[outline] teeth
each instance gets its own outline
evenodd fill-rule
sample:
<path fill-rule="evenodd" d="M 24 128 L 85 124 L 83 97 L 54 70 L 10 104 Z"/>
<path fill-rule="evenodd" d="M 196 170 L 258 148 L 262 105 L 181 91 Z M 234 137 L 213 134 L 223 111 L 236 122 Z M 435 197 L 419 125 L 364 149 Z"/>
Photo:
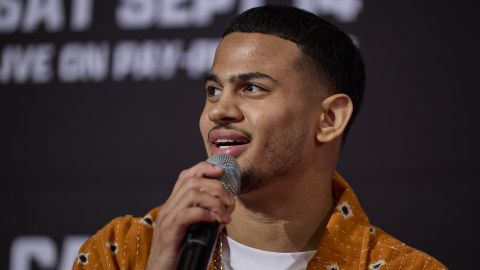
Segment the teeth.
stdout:
<path fill-rule="evenodd" d="M 234 140 L 230 139 L 218 139 L 217 138 L 216 143 L 221 143 L 234 142 Z"/>
<path fill-rule="evenodd" d="M 238 141 L 234 139 L 216 139 L 214 142 L 215 145 L 220 149 L 227 149 L 234 146 L 239 145 L 246 143 L 247 142 L 242 141 Z"/>

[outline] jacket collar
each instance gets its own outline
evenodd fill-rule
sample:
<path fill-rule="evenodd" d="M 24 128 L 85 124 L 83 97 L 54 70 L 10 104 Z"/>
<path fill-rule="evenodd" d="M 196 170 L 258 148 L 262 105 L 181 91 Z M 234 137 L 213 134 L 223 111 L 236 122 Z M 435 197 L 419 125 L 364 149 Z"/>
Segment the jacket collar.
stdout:
<path fill-rule="evenodd" d="M 332 185 L 332 189 L 336 205 L 334 210 L 330 217 L 324 234 L 321 239 L 318 249 L 314 257 L 309 263 L 307 269 L 326 269 L 330 270 L 339 269 L 366 269 L 368 250 L 371 235 L 374 231 L 370 224 L 369 220 L 352 189 L 341 175 L 335 171 L 333 178 Z"/>

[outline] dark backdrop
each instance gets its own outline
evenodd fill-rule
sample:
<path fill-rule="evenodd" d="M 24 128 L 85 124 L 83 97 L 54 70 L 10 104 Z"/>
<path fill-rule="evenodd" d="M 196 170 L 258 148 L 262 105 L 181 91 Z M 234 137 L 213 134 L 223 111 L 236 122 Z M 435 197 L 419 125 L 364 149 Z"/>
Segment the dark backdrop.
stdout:
<path fill-rule="evenodd" d="M 141 216 L 166 199 L 179 171 L 206 158 L 197 123 L 203 104 L 202 74 L 207 69 L 212 50 L 226 22 L 245 5 L 264 1 L 205 1 L 217 14 L 201 17 L 201 1 L 187 1 L 175 7 L 187 16 L 164 12 L 163 0 L 137 1 L 156 4 L 157 10 L 133 21 L 144 23 L 135 27 L 118 19 L 120 10 L 129 10 L 132 1 L 95 1 L 89 14 L 88 5 L 81 7 L 81 1 L 42 1 L 50 7 L 35 6 L 35 0 L 0 1 L 0 204 L 2 215 L 0 219 L 0 269 L 69 269 L 77 244 L 115 217 L 127 214 Z M 480 41 L 478 34 L 480 3 L 473 1 L 373 1 L 351 0 L 317 1 L 265 1 L 269 3 L 306 4 L 354 36 L 363 52 L 367 68 L 368 84 L 364 105 L 345 146 L 339 170 L 353 186 L 372 222 L 409 244 L 436 257 L 452 269 L 470 269 L 477 254 L 480 175 L 478 171 L 479 132 L 477 116 Z M 132 51 L 134 60 L 129 74 L 121 73 L 122 62 Z M 37 15 L 44 10 L 48 16 Z"/>

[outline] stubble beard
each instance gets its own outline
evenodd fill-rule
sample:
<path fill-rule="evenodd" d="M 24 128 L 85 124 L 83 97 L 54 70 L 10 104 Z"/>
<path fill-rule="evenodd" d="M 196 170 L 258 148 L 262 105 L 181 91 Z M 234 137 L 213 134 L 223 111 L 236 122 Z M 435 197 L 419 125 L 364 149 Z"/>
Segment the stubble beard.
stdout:
<path fill-rule="evenodd" d="M 269 140 L 265 145 L 264 149 L 264 153 L 260 153 L 257 161 L 246 161 L 241 171 L 241 185 L 240 194 L 244 194 L 256 191 L 268 186 L 273 183 L 278 179 L 286 175 L 302 161 L 302 150 L 306 137 L 306 128 L 303 123 L 295 125 L 299 127 L 290 127 L 290 132 L 284 133 L 280 136 Z"/>

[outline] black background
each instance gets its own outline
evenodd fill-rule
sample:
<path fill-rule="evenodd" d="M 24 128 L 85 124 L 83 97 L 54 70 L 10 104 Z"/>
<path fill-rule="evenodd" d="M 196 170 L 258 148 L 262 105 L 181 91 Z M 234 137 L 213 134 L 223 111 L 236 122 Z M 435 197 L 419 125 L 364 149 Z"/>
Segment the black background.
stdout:
<path fill-rule="evenodd" d="M 368 81 L 364 105 L 345 146 L 339 169 L 353 187 L 372 222 L 405 242 L 434 256 L 452 269 L 473 269 L 477 255 L 480 178 L 478 159 L 480 129 L 478 120 L 480 40 L 478 35 L 480 3 L 473 1 L 376 1 L 366 1 L 357 21 L 343 24 L 330 17 L 326 17 L 357 38 L 366 61 Z M 55 80 L 45 85 L 20 84 L 0 84 L 0 211 L 0 258 L 9 258 L 11 240 L 20 235 L 47 235 L 61 244 L 63 237 L 70 234 L 92 234 L 114 217 L 127 214 L 141 216 L 166 199 L 179 172 L 206 157 L 197 124 L 204 100 L 202 80 L 191 80 L 180 72 L 174 80 L 146 82 L 112 82 L 64 84 Z M 216 17 L 215 23 L 208 28 L 170 29 L 151 29 L 139 31 L 121 31 L 116 28 L 110 6 L 115 2 L 95 2 L 95 27 L 84 33 L 68 32 L 0 35 L 1 44 L 49 41 L 60 44 L 67 41 L 100 40 L 114 41 L 121 39 L 218 37 L 223 26 L 234 14 Z M 8 269 L 8 260 L 1 259 L 0 269 Z M 287 1 L 267 1 L 271 3 L 283 3 Z"/>

